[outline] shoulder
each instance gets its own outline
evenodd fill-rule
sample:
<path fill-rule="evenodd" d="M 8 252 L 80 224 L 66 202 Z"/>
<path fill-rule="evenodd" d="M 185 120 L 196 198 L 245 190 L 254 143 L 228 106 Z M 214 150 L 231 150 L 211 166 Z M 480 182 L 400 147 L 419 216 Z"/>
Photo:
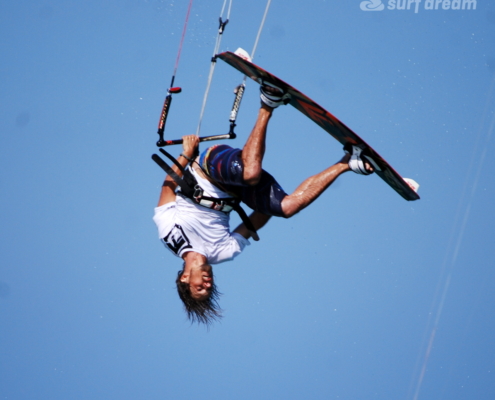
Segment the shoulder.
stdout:
<path fill-rule="evenodd" d="M 169 202 L 165 204 L 161 205 L 158 206 L 154 208 L 154 219 L 157 218 L 164 217 L 162 216 L 172 213 L 170 212 L 175 212 L 176 205 L 176 201 L 172 201 L 174 202 Z"/>
<path fill-rule="evenodd" d="M 236 242 L 238 245 L 241 251 L 247 246 L 250 245 L 250 244 L 249 240 L 244 237 L 240 234 L 236 232 L 233 232 L 231 235 L 232 240 Z"/>
<path fill-rule="evenodd" d="M 176 202 L 168 202 L 168 203 L 154 208 L 153 220 L 157 227 L 159 231 L 160 236 L 163 237 L 162 235 L 172 227 L 174 223 L 176 214 Z"/>
<path fill-rule="evenodd" d="M 248 240 L 244 238 L 240 235 L 236 233 L 231 233 L 228 238 L 220 243 L 213 247 L 211 252 L 208 256 L 208 261 L 212 264 L 217 264 L 229 261 L 231 261 L 236 257 L 250 244 Z"/>

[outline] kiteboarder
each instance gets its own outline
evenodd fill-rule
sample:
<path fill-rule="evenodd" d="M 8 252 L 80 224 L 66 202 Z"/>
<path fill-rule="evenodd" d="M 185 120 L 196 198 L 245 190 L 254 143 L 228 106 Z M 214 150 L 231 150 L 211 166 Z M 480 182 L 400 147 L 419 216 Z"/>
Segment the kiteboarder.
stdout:
<path fill-rule="evenodd" d="M 208 324 L 221 317 L 221 310 L 218 304 L 219 293 L 214 282 L 212 265 L 231 260 L 240 254 L 249 243 L 249 238 L 258 239 L 256 231 L 263 227 L 272 216 L 290 218 L 313 202 L 343 173 L 351 170 L 357 173 L 367 175 L 373 172 L 373 167 L 361 158 L 361 149 L 355 146 L 346 146 L 344 158 L 323 171 L 303 181 L 292 194 L 287 194 L 271 174 L 262 169 L 268 123 L 275 108 L 286 103 L 286 93 L 271 83 L 263 83 L 260 87 L 261 106 L 255 125 L 242 150 L 223 145 L 211 146 L 197 156 L 199 138 L 195 135 L 184 136 L 182 152 L 164 181 L 153 219 L 158 228 L 159 238 L 172 253 L 183 260 L 183 267 L 178 273 L 176 281 L 178 293 L 184 305 L 188 317 L 191 321 Z M 234 209 L 239 212 L 243 221 L 233 232 L 229 227 L 229 212 Z M 238 202 L 245 204 L 254 211 L 248 218 L 244 213 Z"/>

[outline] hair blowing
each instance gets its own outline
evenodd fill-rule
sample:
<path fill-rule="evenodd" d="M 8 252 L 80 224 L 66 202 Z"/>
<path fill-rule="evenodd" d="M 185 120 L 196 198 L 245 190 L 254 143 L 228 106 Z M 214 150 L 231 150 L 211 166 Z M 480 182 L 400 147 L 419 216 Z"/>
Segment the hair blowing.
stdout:
<path fill-rule="evenodd" d="M 221 294 L 219 293 L 215 284 L 213 282 L 209 292 L 209 296 L 203 300 L 198 300 L 193 298 L 188 283 L 181 282 L 180 279 L 184 271 L 180 270 L 177 276 L 176 282 L 178 294 L 184 305 L 184 308 L 187 314 L 188 319 L 193 323 L 204 324 L 209 326 L 214 322 L 219 320 L 222 318 L 221 309 L 218 303 L 218 300 Z"/>

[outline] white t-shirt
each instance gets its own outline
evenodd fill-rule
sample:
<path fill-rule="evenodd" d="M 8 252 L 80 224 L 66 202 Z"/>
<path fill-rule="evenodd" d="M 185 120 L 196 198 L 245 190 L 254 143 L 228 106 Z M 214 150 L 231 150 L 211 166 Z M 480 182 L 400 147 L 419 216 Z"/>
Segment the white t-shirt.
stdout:
<path fill-rule="evenodd" d="M 171 202 L 155 208 L 155 213 L 153 219 L 158 229 L 159 238 L 174 255 L 181 258 L 186 252 L 193 251 L 206 256 L 208 264 L 216 264 L 231 260 L 242 252 L 245 247 L 249 245 L 249 241 L 239 234 L 230 232 L 229 223 L 229 214 L 205 208 L 177 194 L 175 202 Z M 206 196 L 220 198 L 231 197 L 198 175 L 194 170 L 190 169 L 203 189 Z"/>

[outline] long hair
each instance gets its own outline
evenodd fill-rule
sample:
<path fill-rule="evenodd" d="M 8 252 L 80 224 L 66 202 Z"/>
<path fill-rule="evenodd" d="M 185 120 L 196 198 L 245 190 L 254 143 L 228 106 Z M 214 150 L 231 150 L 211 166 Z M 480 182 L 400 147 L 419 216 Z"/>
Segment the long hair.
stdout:
<path fill-rule="evenodd" d="M 214 322 L 220 320 L 222 317 L 221 309 L 218 303 L 218 300 L 221 294 L 213 281 L 207 298 L 203 300 L 194 299 L 191 294 L 190 288 L 188 283 L 179 281 L 184 271 L 185 270 L 179 270 L 176 281 L 178 294 L 183 303 L 188 319 L 193 323 L 204 324 L 209 327 Z M 213 271 L 212 274 L 211 272 L 213 279 Z"/>

